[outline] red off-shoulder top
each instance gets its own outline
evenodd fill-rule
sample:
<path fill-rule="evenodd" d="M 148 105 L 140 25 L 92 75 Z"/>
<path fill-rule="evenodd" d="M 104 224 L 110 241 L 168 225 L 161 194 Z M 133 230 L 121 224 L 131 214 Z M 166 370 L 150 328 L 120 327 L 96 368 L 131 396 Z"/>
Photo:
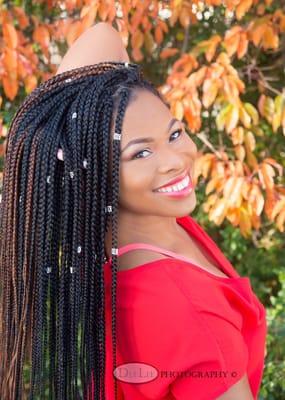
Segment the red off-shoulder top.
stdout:
<path fill-rule="evenodd" d="M 265 308 L 253 291 L 249 277 L 239 275 L 217 245 L 196 221 L 190 215 L 175 219 L 191 237 L 199 242 L 206 253 L 210 254 L 227 277 L 218 276 L 187 258 L 159 247 L 136 243 L 119 248 L 119 255 L 136 248 L 147 248 L 158 251 L 169 257 L 143 264 L 131 269 L 117 271 L 117 367 L 121 365 L 118 379 L 113 376 L 111 325 L 111 258 L 104 264 L 106 295 L 105 299 L 106 319 L 106 400 L 114 400 L 114 378 L 118 383 L 118 400 L 213 400 L 224 393 L 246 373 L 254 399 L 256 400 L 261 383 L 264 365 L 267 329 Z M 129 369 L 130 363 L 135 363 L 136 369 Z M 139 365 L 143 367 L 137 375 Z"/>

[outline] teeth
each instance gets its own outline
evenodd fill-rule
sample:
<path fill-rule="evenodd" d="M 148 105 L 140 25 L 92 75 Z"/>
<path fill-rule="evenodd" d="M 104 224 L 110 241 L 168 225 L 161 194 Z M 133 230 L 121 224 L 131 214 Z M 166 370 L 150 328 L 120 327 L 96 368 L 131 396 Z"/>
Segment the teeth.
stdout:
<path fill-rule="evenodd" d="M 181 182 L 177 184 L 166 188 L 159 189 L 156 191 L 161 192 L 175 192 L 180 191 L 188 186 L 190 181 L 189 175 L 187 175 Z"/>

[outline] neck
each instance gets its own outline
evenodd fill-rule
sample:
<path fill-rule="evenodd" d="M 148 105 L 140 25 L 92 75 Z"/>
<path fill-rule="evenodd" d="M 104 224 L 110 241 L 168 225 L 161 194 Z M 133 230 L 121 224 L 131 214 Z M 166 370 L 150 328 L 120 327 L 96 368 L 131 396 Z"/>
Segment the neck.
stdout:
<path fill-rule="evenodd" d="M 181 242 L 181 239 L 186 239 L 186 233 L 177 222 L 175 217 L 158 216 L 126 213 L 119 212 L 118 225 L 118 248 L 130 243 L 139 242 L 144 242 L 169 249 L 176 248 L 176 243 Z M 111 257 L 112 238 L 111 223 L 105 237 L 105 251 L 107 258 Z"/>

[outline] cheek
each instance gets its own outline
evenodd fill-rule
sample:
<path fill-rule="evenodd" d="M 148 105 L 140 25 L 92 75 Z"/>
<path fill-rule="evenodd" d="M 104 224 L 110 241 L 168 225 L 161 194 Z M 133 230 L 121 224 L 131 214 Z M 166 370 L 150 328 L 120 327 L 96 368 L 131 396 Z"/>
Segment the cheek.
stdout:
<path fill-rule="evenodd" d="M 151 171 L 144 169 L 146 168 L 140 168 L 138 165 L 134 166 L 127 165 L 129 166 L 122 165 L 120 173 L 120 194 L 122 197 L 127 196 L 140 196 L 146 191 L 150 191 L 154 188 L 152 186 L 153 184 L 152 175 Z"/>

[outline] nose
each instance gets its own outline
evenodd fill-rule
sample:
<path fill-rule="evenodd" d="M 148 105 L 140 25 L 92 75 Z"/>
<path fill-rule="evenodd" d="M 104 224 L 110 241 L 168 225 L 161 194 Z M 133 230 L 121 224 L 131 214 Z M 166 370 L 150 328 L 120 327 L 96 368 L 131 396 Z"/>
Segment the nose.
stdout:
<path fill-rule="evenodd" d="M 187 169 L 191 163 L 192 155 L 191 157 L 188 153 L 188 157 L 185 153 L 178 152 L 174 150 L 170 150 L 168 149 L 163 152 L 161 152 L 161 156 L 158 161 L 159 165 L 158 169 L 161 174 L 169 173 L 171 171 L 177 171 L 177 173 L 181 172 L 181 173 Z"/>

